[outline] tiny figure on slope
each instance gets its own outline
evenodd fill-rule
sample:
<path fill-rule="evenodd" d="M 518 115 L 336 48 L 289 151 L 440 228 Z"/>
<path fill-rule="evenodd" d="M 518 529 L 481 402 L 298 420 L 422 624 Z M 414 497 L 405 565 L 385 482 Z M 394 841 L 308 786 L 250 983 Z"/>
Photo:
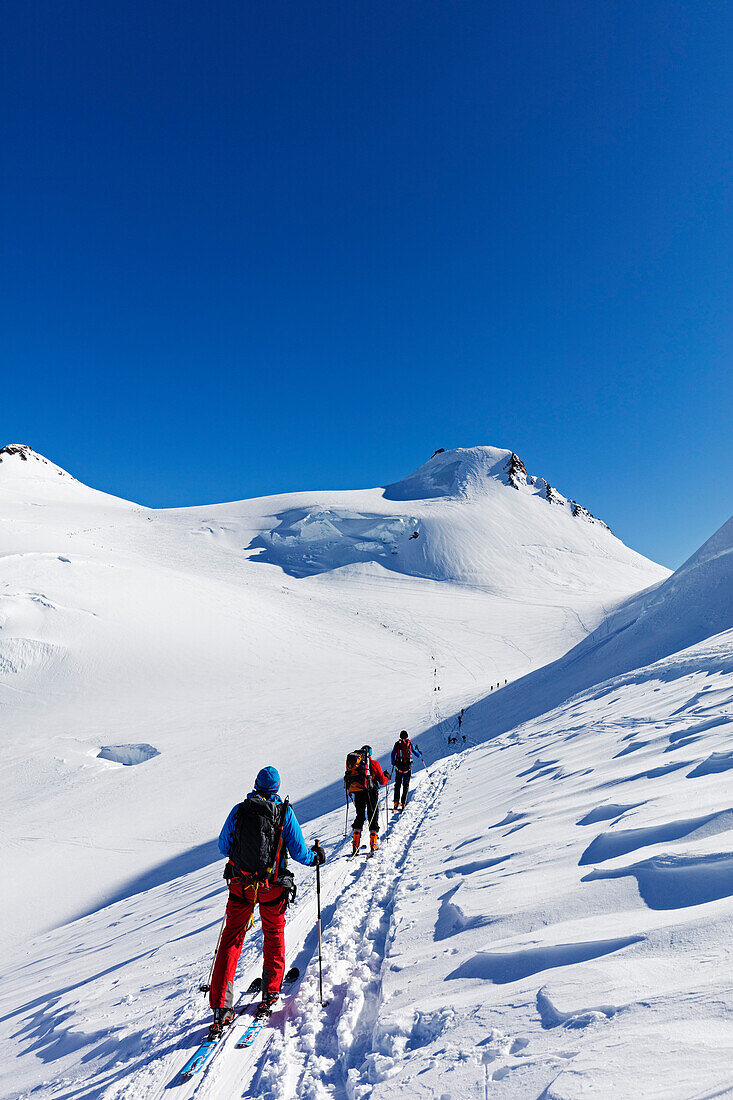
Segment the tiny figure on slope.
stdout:
<path fill-rule="evenodd" d="M 288 870 L 288 855 L 306 867 L 325 862 L 325 854 L 321 846 L 308 849 L 295 814 L 287 798 L 284 803 L 278 795 L 280 776 L 275 767 L 269 766 L 260 770 L 256 778 L 254 789 L 243 802 L 232 807 L 219 837 L 219 849 L 228 859 L 224 874 L 230 888 L 224 925 L 213 969 L 209 999 L 215 1016 L 210 1031 L 215 1035 L 234 1020 L 234 978 L 246 933 L 253 924 L 254 906 L 258 904 L 264 937 L 262 983 L 263 999 L 257 1011 L 261 1015 L 268 1015 L 280 995 L 285 966 L 285 912 L 295 893 L 293 874 Z"/>
<path fill-rule="evenodd" d="M 399 739 L 394 745 L 391 756 L 391 761 L 395 774 L 394 797 L 394 811 L 402 810 L 406 807 L 412 768 L 412 758 L 413 752 L 422 760 L 422 754 L 417 745 L 413 745 L 409 739 L 407 731 L 401 730 Z"/>
<path fill-rule="evenodd" d="M 366 745 L 348 754 L 344 779 L 347 792 L 353 799 L 356 815 L 353 824 L 352 853 L 356 854 L 359 850 L 361 841 L 361 832 L 367 820 L 370 834 L 370 851 L 375 853 L 378 849 L 379 817 L 378 788 L 388 783 L 392 773 L 384 773 L 378 761 L 372 759 L 372 751 L 370 746 Z"/>

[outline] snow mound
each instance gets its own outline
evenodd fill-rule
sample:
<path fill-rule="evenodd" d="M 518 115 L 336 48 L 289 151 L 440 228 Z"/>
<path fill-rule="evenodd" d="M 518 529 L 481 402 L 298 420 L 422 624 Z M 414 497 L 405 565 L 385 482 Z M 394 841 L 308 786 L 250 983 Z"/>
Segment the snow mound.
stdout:
<path fill-rule="evenodd" d="M 158 749 L 149 744 L 143 743 L 139 744 L 124 744 L 103 746 L 98 754 L 98 758 L 114 762 L 126 766 L 133 766 L 144 762 L 160 754 Z"/>
<path fill-rule="evenodd" d="M 518 483 L 526 482 L 526 469 L 518 458 L 519 470 L 513 464 L 514 452 L 494 447 L 480 446 L 472 448 L 460 448 L 447 451 L 443 450 L 436 452 L 429 461 L 407 477 L 384 488 L 387 499 L 404 501 L 442 497 L 470 498 L 486 491 L 486 484 L 490 478 L 506 485 L 511 483 L 510 478 L 517 478 Z"/>
<path fill-rule="evenodd" d="M 517 454 L 510 450 L 486 446 L 437 451 L 428 462 L 406 478 L 386 487 L 384 494 L 386 499 L 398 501 L 418 500 L 445 497 L 467 500 L 486 495 L 493 482 L 524 492 L 529 492 L 554 505 L 567 509 L 573 517 L 608 527 L 575 501 L 564 496 L 543 478 L 528 474 L 525 464 Z"/>

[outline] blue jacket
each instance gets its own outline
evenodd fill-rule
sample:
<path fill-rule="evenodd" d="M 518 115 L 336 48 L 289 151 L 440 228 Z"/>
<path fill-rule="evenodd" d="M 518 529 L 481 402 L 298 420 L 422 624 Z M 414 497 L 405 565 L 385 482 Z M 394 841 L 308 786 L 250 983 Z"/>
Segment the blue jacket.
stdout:
<path fill-rule="evenodd" d="M 399 741 L 394 744 L 391 756 L 391 765 L 394 767 L 398 767 L 399 756 L 398 755 L 398 750 L 400 742 Z M 409 742 L 415 755 L 422 759 L 422 754 L 416 744 Z"/>
<path fill-rule="evenodd" d="M 283 838 L 289 854 L 296 861 L 307 866 L 314 865 L 316 861 L 316 855 L 306 844 L 301 828 L 293 810 L 292 806 L 288 805 L 283 828 Z M 228 816 L 221 831 L 218 842 L 219 850 L 223 856 L 229 857 L 234 834 L 236 815 L 239 803 L 233 807 Z M 270 794 L 267 799 L 281 804 L 283 800 L 276 794 Z M 253 797 L 256 793 L 252 791 L 248 797 Z"/>

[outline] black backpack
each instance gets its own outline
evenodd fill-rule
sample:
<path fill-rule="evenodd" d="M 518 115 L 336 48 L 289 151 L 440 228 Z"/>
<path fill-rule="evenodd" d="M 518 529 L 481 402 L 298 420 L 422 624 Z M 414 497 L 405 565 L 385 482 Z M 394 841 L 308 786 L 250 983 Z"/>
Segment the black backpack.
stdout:
<path fill-rule="evenodd" d="M 230 857 L 234 870 L 234 877 L 241 878 L 246 882 L 273 883 L 280 879 L 287 866 L 287 853 L 283 851 L 283 829 L 289 803 L 287 798 L 282 804 L 268 800 L 257 795 L 248 798 L 238 806 Z"/>

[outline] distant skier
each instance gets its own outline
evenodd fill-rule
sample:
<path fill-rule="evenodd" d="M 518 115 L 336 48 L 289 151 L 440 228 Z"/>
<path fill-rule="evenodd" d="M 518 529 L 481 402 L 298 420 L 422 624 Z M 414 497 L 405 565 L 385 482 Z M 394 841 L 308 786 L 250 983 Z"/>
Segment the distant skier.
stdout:
<path fill-rule="evenodd" d="M 325 862 L 325 853 L 320 846 L 307 847 L 297 818 L 287 799 L 283 803 L 277 793 L 281 778 L 275 767 L 269 766 L 260 770 L 256 778 L 254 789 L 243 802 L 233 807 L 222 829 L 218 843 L 221 854 L 229 858 L 224 873 L 230 887 L 224 926 L 214 965 L 209 1000 L 215 1016 L 210 1031 L 215 1035 L 235 1019 L 233 987 L 235 974 L 246 933 L 252 925 L 255 904 L 259 905 L 264 938 L 262 982 L 263 999 L 257 1011 L 261 1015 L 268 1015 L 279 997 L 285 969 L 284 931 L 286 910 L 295 890 L 293 876 L 287 866 L 288 853 L 299 863 L 309 866 Z"/>
<path fill-rule="evenodd" d="M 353 824 L 352 853 L 356 854 L 360 850 L 361 833 L 366 819 L 370 834 L 370 852 L 378 851 L 379 814 L 378 797 L 378 788 L 388 783 L 391 774 L 384 773 L 378 761 L 372 759 L 370 746 L 366 745 L 360 749 L 349 753 L 346 759 L 346 768 L 344 780 L 347 791 L 353 798 L 356 814 Z"/>
<path fill-rule="evenodd" d="M 391 761 L 395 774 L 394 797 L 394 812 L 405 808 L 407 800 L 412 768 L 412 756 L 413 752 L 422 760 L 422 754 L 417 745 L 413 745 L 409 739 L 407 731 L 402 730 L 398 741 L 394 745 L 391 756 Z"/>

